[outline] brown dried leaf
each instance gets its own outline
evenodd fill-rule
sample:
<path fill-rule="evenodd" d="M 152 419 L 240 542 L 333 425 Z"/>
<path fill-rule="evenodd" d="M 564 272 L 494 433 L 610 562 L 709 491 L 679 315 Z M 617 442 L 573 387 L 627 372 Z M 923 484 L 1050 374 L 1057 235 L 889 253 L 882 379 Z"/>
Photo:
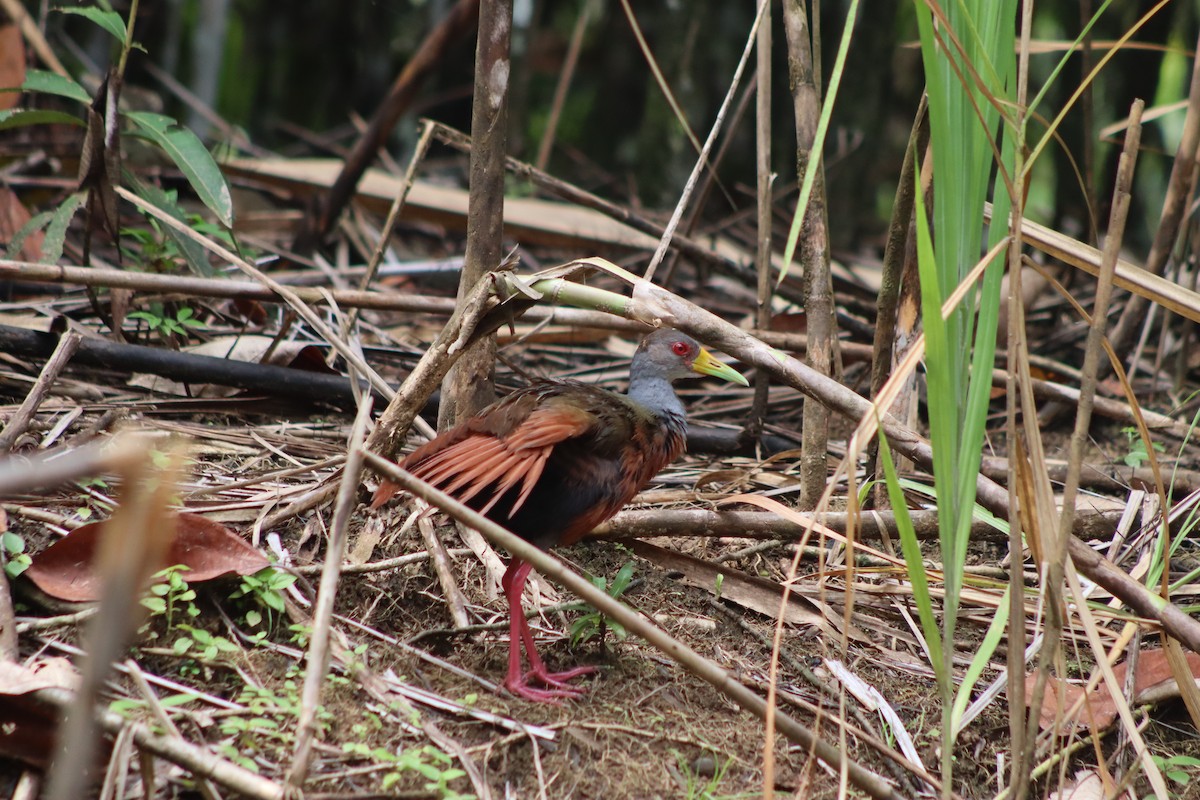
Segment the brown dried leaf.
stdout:
<path fill-rule="evenodd" d="M 8 245 L 16 235 L 31 219 L 31 215 L 15 193 L 7 187 L 0 187 L 0 245 Z M 28 261 L 39 261 L 42 256 L 42 246 L 44 239 L 44 231 L 38 230 L 27 236 L 22 244 L 19 254 L 9 253 L 8 258 L 22 258 Z M 7 93 L 0 92 L 0 98 L 7 97 Z M 0 42 L 0 54 L 4 45 Z"/>
<path fill-rule="evenodd" d="M 78 682 L 78 673 L 68 659 L 59 657 L 49 657 L 27 666 L 13 662 L 0 661 L 0 696 L 20 695 L 46 688 L 59 688 L 74 690 Z"/>
<path fill-rule="evenodd" d="M 0 756 L 16 759 L 43 769 L 50 759 L 55 741 L 59 711 L 27 695 L 42 689 L 51 688 L 76 689 L 78 676 L 68 659 L 54 657 L 39 661 L 30 666 L 9 662 L 0 662 Z"/>
<path fill-rule="evenodd" d="M 267 558 L 226 527 L 198 514 L 183 512 L 177 515 L 177 532 L 160 568 L 182 564 L 190 569 L 184 576 L 189 583 L 201 582 L 232 574 L 249 575 L 271 565 Z M 32 558 L 32 564 L 23 574 L 31 579 L 41 591 L 55 598 L 70 602 L 90 602 L 99 599 L 100 579 L 94 569 L 94 560 L 106 523 L 102 521 L 83 526 Z"/>
<path fill-rule="evenodd" d="M 1179 689 L 1175 682 L 1164 649 L 1151 649 L 1140 652 L 1137 661 L 1134 696 L 1135 703 L 1158 702 L 1178 697 Z M 1101 683 L 1086 699 L 1086 706 L 1078 716 L 1078 725 L 1094 725 L 1099 732 L 1113 725 L 1118 715 L 1117 706 L 1105 684 Z M 1039 720 L 1041 728 L 1045 730 L 1054 727 L 1059 711 L 1058 691 L 1061 686 L 1064 699 L 1063 713 L 1069 710 L 1084 693 L 1085 687 L 1077 684 L 1064 683 L 1052 677 L 1048 680 Z M 1187 663 L 1193 677 L 1200 677 L 1200 653 L 1186 653 Z M 1115 677 L 1123 686 L 1128 668 L 1127 662 L 1112 667 Z M 1031 673 L 1026 676 L 1026 699 L 1031 696 L 1036 676 Z"/>
<path fill-rule="evenodd" d="M 17 25 L 10 23 L 0 25 L 0 88 L 12 88 L 21 86 L 25 82 L 26 71 L 24 41 Z M 0 92 L 0 110 L 14 109 L 21 97 L 21 93 L 14 91 Z"/>

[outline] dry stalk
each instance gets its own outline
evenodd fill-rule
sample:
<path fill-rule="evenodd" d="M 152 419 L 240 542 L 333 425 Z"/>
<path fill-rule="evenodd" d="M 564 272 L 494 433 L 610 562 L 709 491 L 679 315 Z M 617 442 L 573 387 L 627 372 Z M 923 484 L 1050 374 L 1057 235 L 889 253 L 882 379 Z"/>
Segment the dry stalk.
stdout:
<path fill-rule="evenodd" d="M 652 281 L 655 272 L 665 256 L 677 227 L 688 204 L 700 175 L 709 162 L 708 156 L 724 122 L 725 117 L 735 95 L 756 40 L 757 32 L 768 4 L 767 0 L 762 0 L 737 67 L 710 131 L 668 223 L 662 233 L 659 244 L 644 275 L 645 280 Z M 632 22 L 633 16 L 627 0 L 623 0 L 623 7 Z M 643 50 L 648 53 L 643 42 Z"/>
<path fill-rule="evenodd" d="M 470 624 L 466 609 L 466 601 L 450 562 L 448 554 L 444 545 L 436 534 L 432 521 L 427 514 L 422 513 L 416 522 L 442 589 L 444 598 L 452 620 L 456 628 L 464 628 Z"/>
<path fill-rule="evenodd" d="M 917 155 L 924 153 L 928 145 L 929 134 L 927 97 L 923 94 L 919 104 L 904 156 L 893 204 L 884 253 L 873 344 L 870 395 L 873 400 L 878 397 L 893 367 L 902 274 L 904 269 L 915 204 Z M 876 508 L 888 508 L 886 486 L 880 481 L 873 494 Z M 876 476 L 882 474 L 884 469 L 877 462 L 878 444 L 873 442 L 869 449 L 869 464 L 873 464 Z"/>
<path fill-rule="evenodd" d="M 165 449 L 164 467 L 158 469 L 149 446 L 144 446 L 141 457 L 123 471 L 121 501 L 106 524 L 96 560 L 96 571 L 103 581 L 98 612 L 87 628 L 87 654 L 82 665 L 80 686 L 61 725 L 59 743 L 49 778 L 46 796 L 52 800 L 73 800 L 84 795 L 88 767 L 92 764 L 98 741 L 94 711 L 102 685 L 126 641 L 146 612 L 137 599 L 153 573 L 162 568 L 162 559 L 175 533 L 176 518 L 171 506 L 184 470 L 185 454 L 183 446 L 177 443 Z"/>
<path fill-rule="evenodd" d="M 804 216 L 797 245 L 799 263 L 803 271 L 803 292 L 809 340 L 805 355 L 807 365 L 822 375 L 832 375 L 835 358 L 835 330 L 832 282 L 829 260 L 823 164 L 817 138 L 821 108 L 821 88 L 817 80 L 813 50 L 817 35 L 810 29 L 807 2 L 799 1 L 783 3 L 784 30 L 787 35 L 789 73 L 797 135 L 796 159 L 799 185 L 805 185 L 807 172 L 816 173 L 807 209 L 797 209 Z M 800 463 L 801 492 L 799 502 L 801 508 L 812 509 L 824 492 L 828 470 L 829 409 L 813 398 L 804 401 L 802 429 L 803 442 Z"/>
<path fill-rule="evenodd" d="M 365 439 L 373 402 L 367 395 L 361 402 L 348 443 L 348 455 L 339 488 L 312 623 L 312 632 L 306 659 L 307 665 L 302 695 L 292 764 L 286 779 L 287 785 L 299 792 L 306 778 L 315 734 L 316 716 L 328 667 L 331 620 L 348 536 L 347 530 L 350 517 L 355 505 L 362 464 L 361 447 Z"/>
<path fill-rule="evenodd" d="M 404 175 L 402 185 L 390 208 L 379 236 L 379 240 L 359 284 L 359 290 L 364 292 L 368 290 L 376 275 L 391 238 L 401 211 L 414 182 L 417 168 L 424 159 L 431 141 L 433 131 L 431 123 L 425 119 L 421 125 L 421 133 Z M 358 319 L 359 309 L 352 309 L 341 329 L 342 337 L 347 336 Z"/>
<path fill-rule="evenodd" d="M 764 8 L 756 45 L 756 160 L 757 182 L 757 252 L 756 259 L 757 281 L 756 289 L 757 295 L 756 322 L 758 330 L 769 330 L 772 314 L 771 303 L 772 293 L 771 278 L 772 274 L 771 251 L 772 215 L 773 207 L 772 184 L 775 177 L 771 170 L 771 140 L 772 36 L 771 7 Z M 768 375 L 755 375 L 753 404 L 747 418 L 745 430 L 748 437 L 756 440 L 761 433 L 769 397 L 770 381 Z"/>
<path fill-rule="evenodd" d="M 1161 275 L 1179 236 L 1180 228 L 1191 199 L 1196 179 L 1196 160 L 1200 144 L 1200 57 L 1194 57 L 1186 114 L 1179 144 L 1174 158 L 1158 227 L 1143 268 L 1150 274 Z M 1115 351 L 1124 353 L 1128 352 L 1145 319 L 1148 302 L 1144 296 L 1134 294 L 1126 305 L 1114 330 L 1111 339 Z M 1139 352 L 1131 355 L 1129 363 L 1131 378 L 1138 362 Z M 1200 53 L 1200 39 L 1194 52 Z"/>
<path fill-rule="evenodd" d="M 62 335 L 54 352 L 43 366 L 38 378 L 15 413 L 11 416 L 0 434 L 0 455 L 11 451 L 45 398 L 54 382 L 76 352 L 81 342 L 81 336 L 77 333 L 69 332 Z"/>
<path fill-rule="evenodd" d="M 466 247 L 458 291 L 458 303 L 465 303 L 479 285 L 488 286 L 487 272 L 498 267 L 502 259 L 506 136 L 513 0 L 481 0 L 476 50 L 471 130 L 473 146 L 469 159 L 469 191 Z M 494 400 L 495 338 L 487 337 L 470 345 L 444 378 L 438 417 L 439 428 L 445 429 L 462 419 L 472 416 Z"/>

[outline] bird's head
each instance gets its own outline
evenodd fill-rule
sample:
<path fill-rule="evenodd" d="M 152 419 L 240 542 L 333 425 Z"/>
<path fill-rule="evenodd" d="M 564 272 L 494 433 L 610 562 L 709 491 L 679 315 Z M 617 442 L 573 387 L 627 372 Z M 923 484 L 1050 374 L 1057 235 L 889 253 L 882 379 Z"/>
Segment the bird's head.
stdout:
<path fill-rule="evenodd" d="M 635 353 L 632 368 L 635 372 L 643 370 L 651 374 L 658 374 L 672 381 L 686 377 L 693 377 L 697 374 L 714 376 L 730 382 L 748 386 L 747 379 L 738 372 L 715 358 L 693 338 L 676 330 L 660 329 L 645 337 Z"/>

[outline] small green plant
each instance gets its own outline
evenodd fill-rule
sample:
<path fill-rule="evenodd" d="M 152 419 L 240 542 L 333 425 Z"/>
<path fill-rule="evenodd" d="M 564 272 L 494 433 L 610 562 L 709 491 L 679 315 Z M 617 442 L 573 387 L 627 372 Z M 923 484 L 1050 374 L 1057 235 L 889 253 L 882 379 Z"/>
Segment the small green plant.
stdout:
<path fill-rule="evenodd" d="M 251 607 L 247 609 L 243 617 L 247 625 L 252 628 L 257 628 L 263 624 L 264 616 L 260 608 L 266 609 L 266 620 L 268 629 L 274 625 L 274 614 L 282 615 L 285 610 L 284 591 L 296 582 L 296 576 L 274 567 L 267 567 L 251 575 L 243 576 L 239 586 L 230 596 L 231 601 L 249 600 Z M 264 630 L 255 635 L 266 635 Z"/>
<path fill-rule="evenodd" d="M 426 779 L 423 789 L 437 794 L 443 800 L 471 800 L 473 796 L 460 793 L 450 787 L 448 783 L 466 775 L 463 770 L 449 766 L 452 762 L 450 756 L 430 744 L 419 748 L 408 748 L 396 753 L 382 747 L 373 748 L 363 743 L 345 743 L 342 748 L 348 754 L 387 765 L 381 781 L 381 790 L 387 792 L 400 780 L 405 772 L 416 772 Z"/>
<path fill-rule="evenodd" d="M 1121 430 L 1126 436 L 1128 451 L 1123 459 L 1123 463 L 1133 468 L 1141 467 L 1149 458 L 1145 441 L 1141 438 L 1136 427 L 1126 427 Z M 1157 453 L 1165 452 L 1161 442 L 1153 442 L 1153 447 Z"/>
<path fill-rule="evenodd" d="M 296 677 L 300 672 L 296 669 L 288 671 L 288 677 L 277 690 L 251 685 L 243 686 L 235 701 L 247 709 L 246 713 L 232 714 L 221 718 L 218 727 L 221 733 L 230 738 L 219 747 L 223 755 L 248 769 L 257 770 L 253 757 L 260 755 L 270 760 L 277 760 L 291 753 L 294 743 L 294 725 L 299 715 L 301 703 Z M 329 731 L 334 716 L 322 706 L 317 708 L 316 723 L 318 732 L 322 735 Z"/>
<path fill-rule="evenodd" d="M 1200 758 L 1184 755 L 1177 755 L 1166 758 L 1152 754 L 1151 758 L 1157 765 L 1165 777 L 1182 786 L 1190 784 L 1195 778 L 1197 770 L 1200 766 Z"/>
<path fill-rule="evenodd" d="M 226 638 L 187 624 L 180 624 L 176 627 L 181 633 L 172 644 L 172 649 L 179 657 L 186 654 L 210 662 L 215 661 L 224 653 L 239 652 L 238 646 Z"/>
<path fill-rule="evenodd" d="M 197 596 L 195 590 L 191 588 L 183 574 L 190 569 L 184 565 L 174 565 L 163 570 L 156 574 L 156 583 L 150 587 L 150 595 L 140 600 L 153 616 L 163 617 L 169 630 L 178 624 L 178 617 L 193 619 L 200 615 L 200 609 L 194 604 Z"/>
<path fill-rule="evenodd" d="M 130 319 L 137 319 L 145 321 L 150 329 L 159 332 L 163 337 L 176 336 L 186 338 L 188 334 L 188 329 L 206 329 L 205 323 L 195 317 L 195 312 L 191 307 L 182 306 L 173 311 L 167 310 L 163 303 L 150 303 L 150 310 L 131 312 L 126 317 Z"/>
<path fill-rule="evenodd" d="M 671 751 L 675 757 L 679 773 L 683 776 L 685 783 L 683 796 L 690 800 L 730 800 L 757 797 L 757 793 L 749 792 L 732 795 L 721 795 L 715 794 L 733 760 L 731 756 L 721 762 L 715 753 L 705 753 L 706 757 L 711 760 L 713 765 L 711 775 L 705 776 L 681 752 Z"/>
<path fill-rule="evenodd" d="M 607 618 L 598 611 L 585 606 L 578 606 L 587 610 L 584 615 L 572 623 L 570 633 L 572 646 L 577 645 L 599 635 L 606 628 L 611 629 L 618 641 L 625 640 L 627 632 L 621 624 Z M 628 588 L 633 578 L 634 566 L 633 562 L 627 562 L 619 571 L 610 584 L 600 575 L 589 578 L 595 587 L 605 592 L 614 599 L 619 599 Z"/>
<path fill-rule="evenodd" d="M 0 538 L 0 547 L 3 551 L 4 569 L 9 578 L 15 578 L 25 571 L 31 564 L 31 558 L 25 551 L 25 542 L 23 537 L 11 531 L 5 531 Z"/>

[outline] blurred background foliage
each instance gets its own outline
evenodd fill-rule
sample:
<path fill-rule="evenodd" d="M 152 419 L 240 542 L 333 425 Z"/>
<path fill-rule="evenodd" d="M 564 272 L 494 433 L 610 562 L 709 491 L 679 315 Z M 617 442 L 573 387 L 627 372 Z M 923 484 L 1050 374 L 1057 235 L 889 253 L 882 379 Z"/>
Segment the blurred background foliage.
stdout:
<path fill-rule="evenodd" d="M 424 36 L 453 6 L 451 1 L 330 3 L 319 0 L 145 0 L 140 7 L 136 36 L 147 51 L 131 61 L 130 82 L 157 90 L 162 87 L 144 68 L 148 60 L 173 75 L 257 144 L 285 155 L 343 153 L 355 137 L 351 116 L 369 117 Z M 678 196 L 696 156 L 650 73 L 620 4 L 612 0 L 516 0 L 509 152 L 532 161 L 546 124 L 573 26 L 589 1 L 590 23 L 559 126 L 549 171 L 611 198 L 653 208 L 669 207 Z M 835 110 L 826 156 L 829 218 L 835 255 L 880 251 L 903 150 L 923 84 L 912 3 L 870 2 L 857 21 L 844 89 Z M 1185 98 L 1200 9 L 1198 0 L 1177 0 L 1151 19 L 1095 81 L 1090 131 L 1084 104 L 1077 104 L 1062 126 L 1062 141 L 1082 170 L 1085 139 L 1092 138 L 1094 197 L 1107 197 L 1122 134 L 1100 137 L 1102 128 L 1121 119 L 1135 96 L 1147 100 L 1148 113 L 1127 246 L 1143 253 L 1157 220 L 1170 163 L 1183 123 L 1182 107 L 1154 118 L 1154 110 Z M 697 136 L 703 140 L 729 83 L 756 9 L 753 1 L 675 0 L 633 4 L 638 23 Z M 389 150 L 402 161 L 415 136 L 415 117 L 429 116 L 468 131 L 474 36 L 461 40 L 422 91 L 414 108 L 397 127 Z M 1042 158 L 1029 191 L 1028 216 L 1079 238 L 1090 239 L 1086 195 L 1061 145 Z M 782 221 L 794 202 L 795 142 L 781 14 L 775 13 L 774 158 Z M 704 219 L 714 223 L 754 203 L 753 110 L 738 122 L 719 176 L 729 193 L 713 192 Z M 95 71 L 108 63 L 113 42 L 85 20 L 46 11 L 45 4 L 28 3 L 52 31 L 78 43 L 66 57 L 73 70 Z M 1097 0 L 1036 4 L 1034 38 L 1064 46 L 1077 36 Z M 1115 1 L 1096 23 L 1091 64 L 1136 21 L 1149 4 Z M 1038 110 L 1045 120 L 1053 117 L 1083 80 L 1085 56 L 1075 54 Z M 828 71 L 845 21 L 845 0 L 820 2 L 823 62 Z M 203 136 L 213 128 L 169 93 L 163 92 L 166 112 L 186 121 Z M 1060 57 L 1061 47 L 1032 58 L 1033 96 Z M 1094 209 L 1103 221 L 1107 208 Z"/>

